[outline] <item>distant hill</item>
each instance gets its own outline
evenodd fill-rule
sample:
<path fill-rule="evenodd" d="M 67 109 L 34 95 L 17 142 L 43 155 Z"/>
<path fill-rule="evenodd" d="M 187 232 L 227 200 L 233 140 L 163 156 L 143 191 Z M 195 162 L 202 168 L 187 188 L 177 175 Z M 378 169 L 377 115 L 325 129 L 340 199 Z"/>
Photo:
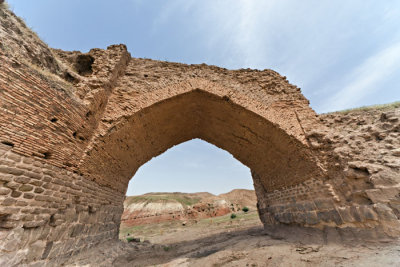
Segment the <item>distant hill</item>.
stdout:
<path fill-rule="evenodd" d="M 126 197 L 124 204 L 124 211 L 122 217 L 122 224 L 125 226 L 130 226 L 154 223 L 177 220 L 193 220 L 197 219 L 221 216 L 233 212 L 237 212 L 246 206 L 254 210 L 256 209 L 256 196 L 254 190 L 236 189 L 228 193 L 217 195 L 217 196 L 207 192 L 191 193 L 182 193 L 178 192 L 170 193 L 148 193 L 143 195 Z"/>

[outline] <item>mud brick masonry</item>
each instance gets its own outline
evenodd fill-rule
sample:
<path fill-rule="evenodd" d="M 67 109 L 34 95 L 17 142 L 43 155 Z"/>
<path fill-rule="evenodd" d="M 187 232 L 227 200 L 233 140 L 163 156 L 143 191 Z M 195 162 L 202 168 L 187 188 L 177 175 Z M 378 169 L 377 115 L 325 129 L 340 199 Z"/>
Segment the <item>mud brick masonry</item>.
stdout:
<path fill-rule="evenodd" d="M 225 150 L 251 169 L 258 202 L 259 216 L 266 227 L 277 224 L 293 224 L 308 227 L 336 227 L 356 232 L 362 230 L 374 237 L 400 235 L 400 152 L 399 148 L 400 110 L 387 112 L 316 114 L 298 88 L 288 82 L 286 78 L 271 70 L 232 70 L 206 65 L 189 65 L 145 59 L 132 58 L 124 45 L 112 45 L 105 50 L 93 48 L 89 53 L 72 52 L 50 49 L 13 14 L 5 8 L 0 8 L 0 249 L 0 265 L 36 264 L 40 266 L 61 263 L 62 259 L 109 239 L 117 239 L 125 195 L 129 181 L 141 165 L 175 145 L 198 137 Z"/>

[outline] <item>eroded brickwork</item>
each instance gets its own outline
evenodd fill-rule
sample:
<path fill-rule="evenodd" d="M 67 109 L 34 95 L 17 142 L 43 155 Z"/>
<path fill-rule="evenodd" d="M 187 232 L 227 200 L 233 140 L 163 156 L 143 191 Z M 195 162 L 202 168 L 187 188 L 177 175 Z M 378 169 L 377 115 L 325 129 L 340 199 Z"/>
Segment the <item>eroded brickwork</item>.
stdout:
<path fill-rule="evenodd" d="M 297 87 L 290 84 L 286 78 L 271 70 L 231 70 L 205 65 L 189 65 L 132 58 L 124 45 L 114 45 L 105 50 L 94 49 L 87 53 L 51 50 L 9 11 L 0 8 L 0 217 L 0 264 L 11 266 L 26 263 L 58 265 L 66 256 L 76 253 L 105 239 L 117 238 L 124 196 L 130 179 L 141 165 L 173 146 L 195 138 L 200 138 L 228 151 L 252 170 L 260 217 L 266 226 L 278 223 L 317 227 L 333 226 L 345 229 L 377 229 L 390 236 L 400 235 L 399 215 L 400 191 L 398 150 L 399 124 L 399 113 L 381 115 L 362 121 L 353 121 L 339 115 L 325 116 L 326 121 L 317 116 Z M 357 128 L 367 124 L 374 124 L 373 128 Z"/>
<path fill-rule="evenodd" d="M 101 186 L 78 175 L 51 165 L 12 152 L 9 146 L 0 144 L 0 241 L 0 265 L 9 266 L 31 262 L 50 262 L 55 264 L 62 262 L 63 258 L 108 239 L 118 238 L 119 225 L 121 216 L 123 210 L 122 203 L 124 199 L 124 195 L 109 188 Z"/>

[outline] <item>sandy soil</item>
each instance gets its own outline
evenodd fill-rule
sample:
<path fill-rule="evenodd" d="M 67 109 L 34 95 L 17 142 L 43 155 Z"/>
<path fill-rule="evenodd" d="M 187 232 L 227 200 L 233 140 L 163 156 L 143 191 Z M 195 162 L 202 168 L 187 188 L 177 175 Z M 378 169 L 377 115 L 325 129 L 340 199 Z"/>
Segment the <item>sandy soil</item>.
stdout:
<path fill-rule="evenodd" d="M 364 240 L 353 236 L 345 238 L 328 230 L 324 231 L 292 227 L 281 227 L 268 230 L 264 230 L 259 220 L 253 212 L 246 214 L 239 214 L 238 218 L 232 220 L 227 216 L 211 219 L 206 219 L 196 223 L 190 222 L 184 226 L 176 223 L 152 225 L 140 228 L 124 229 L 132 236 L 141 238 L 142 242 L 134 242 L 128 243 L 120 241 L 107 242 L 69 259 L 64 265 L 69 266 L 227 266 L 387 266 L 400 266 L 400 240 Z"/>

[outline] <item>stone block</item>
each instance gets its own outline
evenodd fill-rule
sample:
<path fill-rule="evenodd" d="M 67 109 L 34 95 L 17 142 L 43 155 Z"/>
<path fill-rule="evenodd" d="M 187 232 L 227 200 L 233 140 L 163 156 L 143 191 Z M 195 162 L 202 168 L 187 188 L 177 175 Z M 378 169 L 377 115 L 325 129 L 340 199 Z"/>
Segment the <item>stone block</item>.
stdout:
<path fill-rule="evenodd" d="M 20 186 L 18 190 L 22 192 L 28 192 L 33 190 L 33 186 L 28 184 L 24 184 Z"/>
<path fill-rule="evenodd" d="M 375 210 L 377 213 L 380 219 L 384 220 L 385 221 L 397 221 L 398 219 L 391 208 L 384 204 L 379 203 L 373 205 Z"/>
<path fill-rule="evenodd" d="M 37 173 L 29 171 L 25 171 L 24 174 L 26 176 L 30 178 L 40 180 L 42 179 L 42 175 L 39 173 Z"/>
<path fill-rule="evenodd" d="M 319 223 L 320 221 L 320 219 L 318 217 L 316 212 L 314 211 L 309 211 L 305 213 L 306 223 L 306 224 L 310 225 L 314 225 Z"/>
<path fill-rule="evenodd" d="M 296 210 L 302 212 L 303 212 L 307 211 L 304 205 L 302 204 L 304 203 L 296 203 L 295 206 Z"/>
<path fill-rule="evenodd" d="M 317 208 L 317 210 L 330 210 L 334 208 L 335 207 L 334 202 L 330 199 L 315 199 L 314 202 Z"/>
<path fill-rule="evenodd" d="M 359 207 L 357 206 L 352 206 L 350 209 L 350 213 L 353 218 L 354 218 L 356 222 L 363 222 L 365 220 L 361 213 L 360 214 Z"/>
<path fill-rule="evenodd" d="M 23 198 L 28 199 L 32 199 L 36 196 L 34 194 L 30 193 L 24 193 Z"/>
<path fill-rule="evenodd" d="M 400 200 L 396 200 L 398 201 L 391 201 L 389 204 L 393 211 L 400 220 Z"/>
<path fill-rule="evenodd" d="M 365 190 L 365 192 L 369 199 L 374 203 L 384 203 L 389 201 L 386 195 L 384 194 L 383 194 L 381 189 L 368 189 L 370 190 Z"/>
<path fill-rule="evenodd" d="M 11 196 L 11 197 L 16 198 L 20 197 L 22 194 L 22 192 L 16 191 L 12 191 Z"/>
<path fill-rule="evenodd" d="M 15 182 L 11 181 L 12 182 L 7 182 L 4 186 L 11 189 L 15 190 L 16 189 L 21 185 Z"/>
<path fill-rule="evenodd" d="M 0 173 L 9 174 L 16 176 L 19 176 L 23 174 L 24 172 L 24 171 L 19 169 L 7 166 L 4 166 L 0 165 Z"/>
<path fill-rule="evenodd" d="M 40 201 L 48 202 L 52 202 L 53 200 L 53 198 L 49 196 L 41 195 L 36 195 L 35 198 L 35 200 Z"/>
<path fill-rule="evenodd" d="M 48 183 L 52 181 L 53 178 L 52 177 L 48 175 L 44 175 L 42 180 L 44 180 L 42 181 Z"/>
<path fill-rule="evenodd" d="M 34 191 L 34 193 L 40 194 L 44 192 L 45 190 L 44 189 L 40 187 L 36 187 Z"/>
<path fill-rule="evenodd" d="M 11 153 L 7 155 L 7 158 L 16 163 L 19 163 L 21 160 L 21 156 L 18 155 L 14 153 Z"/>
<path fill-rule="evenodd" d="M 50 253 L 52 248 L 53 248 L 53 241 L 49 241 L 51 242 L 46 242 L 46 245 L 44 249 L 43 253 L 41 257 L 42 260 L 47 259 L 47 257 L 48 257 Z"/>
<path fill-rule="evenodd" d="M 37 220 L 33 221 L 28 221 L 23 223 L 23 227 L 26 228 L 34 228 L 42 226 L 46 224 L 46 221 L 44 220 L 35 221 Z"/>
<path fill-rule="evenodd" d="M 4 187 L 0 187 L 0 195 L 7 195 L 12 192 L 11 189 Z"/>
<path fill-rule="evenodd" d="M 311 201 L 306 201 L 308 202 L 303 202 L 302 204 L 305 210 L 308 211 L 313 211 L 317 209 L 315 203 Z"/>
<path fill-rule="evenodd" d="M 322 221 L 329 222 L 333 222 L 338 225 L 343 224 L 343 222 L 338 212 L 334 209 L 326 211 L 317 211 L 318 218 Z"/>
<path fill-rule="evenodd" d="M 1 174 L 0 177 L 0 182 L 6 182 L 4 183 L 10 182 L 12 181 L 14 176 L 10 174 Z"/>
<path fill-rule="evenodd" d="M 43 181 L 37 180 L 32 180 L 28 183 L 35 186 L 41 186 L 43 183 Z"/>
<path fill-rule="evenodd" d="M 26 184 L 30 182 L 31 181 L 30 178 L 23 176 L 18 176 L 20 177 L 15 177 L 14 180 L 14 182 L 21 184 Z"/>
<path fill-rule="evenodd" d="M 356 221 L 351 214 L 350 209 L 350 207 L 338 207 L 337 210 L 343 221 L 343 222 L 347 223 L 351 223 Z"/>
<path fill-rule="evenodd" d="M 29 262 L 31 262 L 36 261 L 41 259 L 46 245 L 46 242 L 42 240 L 38 240 L 29 246 L 28 252 L 26 257 L 26 261 Z"/>
<path fill-rule="evenodd" d="M 28 202 L 21 200 L 17 200 L 16 204 L 14 205 L 22 207 L 28 206 Z"/>
<path fill-rule="evenodd" d="M 304 212 L 295 212 L 297 213 L 293 213 L 293 219 L 295 223 L 302 225 L 306 223 L 306 216 Z"/>
<path fill-rule="evenodd" d="M 2 205 L 5 206 L 11 206 L 15 204 L 16 202 L 17 201 L 13 198 L 7 197 L 9 198 L 7 198 L 2 201 Z"/>
<path fill-rule="evenodd" d="M 368 206 L 364 205 L 363 205 L 359 207 L 359 210 L 363 217 L 367 220 L 372 220 L 376 221 L 378 220 L 378 216 L 372 208 Z"/>

